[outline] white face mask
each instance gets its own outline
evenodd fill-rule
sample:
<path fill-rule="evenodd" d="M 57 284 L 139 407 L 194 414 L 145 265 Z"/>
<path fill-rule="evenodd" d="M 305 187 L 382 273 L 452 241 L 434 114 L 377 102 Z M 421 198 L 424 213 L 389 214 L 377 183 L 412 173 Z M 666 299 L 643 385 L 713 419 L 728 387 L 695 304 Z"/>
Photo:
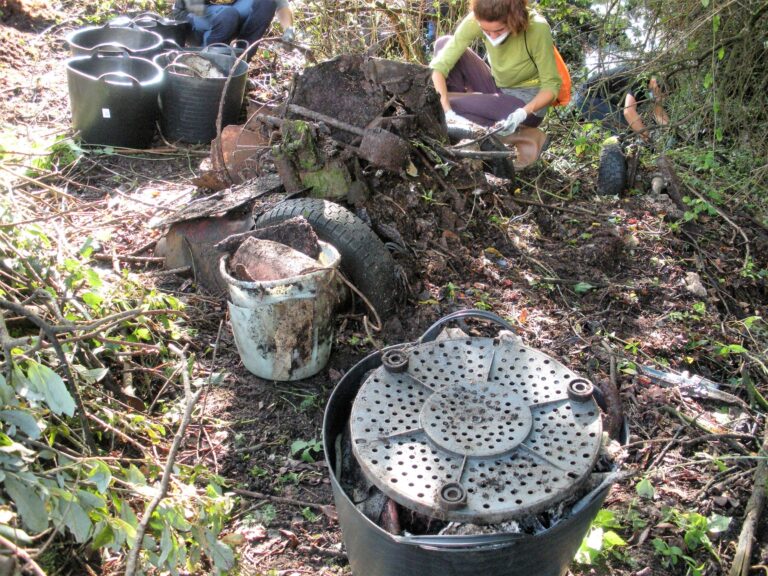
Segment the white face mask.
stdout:
<path fill-rule="evenodd" d="M 487 40 L 492 46 L 496 47 L 502 43 L 509 35 L 509 31 L 507 31 L 493 39 L 486 33 L 484 31 L 483 33 Z"/>

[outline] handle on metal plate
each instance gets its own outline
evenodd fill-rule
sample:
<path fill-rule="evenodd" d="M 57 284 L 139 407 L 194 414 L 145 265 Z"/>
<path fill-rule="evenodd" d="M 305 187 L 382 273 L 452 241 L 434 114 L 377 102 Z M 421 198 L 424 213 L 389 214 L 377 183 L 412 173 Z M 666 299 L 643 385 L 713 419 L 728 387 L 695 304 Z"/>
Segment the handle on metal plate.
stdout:
<path fill-rule="evenodd" d="M 467 318 L 479 318 L 488 320 L 500 326 L 504 329 L 516 333 L 513 327 L 506 321 L 497 315 L 488 311 L 472 309 L 464 309 L 449 314 L 438 320 L 427 329 L 418 341 L 419 343 L 430 342 L 434 340 L 439 333 L 439 329 L 445 324 L 450 321 Z"/>
<path fill-rule="evenodd" d="M 103 74 L 97 77 L 97 80 L 101 81 L 107 77 L 112 76 L 129 79 L 132 83 L 133 86 L 140 87 L 140 82 L 136 78 L 125 72 L 117 71 L 111 71 Z"/>

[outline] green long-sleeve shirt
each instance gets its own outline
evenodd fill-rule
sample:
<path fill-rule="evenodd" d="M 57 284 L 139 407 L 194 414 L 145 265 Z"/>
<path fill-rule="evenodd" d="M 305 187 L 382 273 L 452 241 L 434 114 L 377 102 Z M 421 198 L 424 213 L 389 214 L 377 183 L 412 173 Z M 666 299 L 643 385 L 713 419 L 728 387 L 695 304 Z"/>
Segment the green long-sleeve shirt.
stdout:
<path fill-rule="evenodd" d="M 511 35 L 497 47 L 492 46 L 486 39 L 473 14 L 469 13 L 458 26 L 452 38 L 432 61 L 429 67 L 440 72 L 446 77 L 466 49 L 478 38 L 482 38 L 490 61 L 491 72 L 497 85 L 501 88 L 524 88 L 537 87 L 551 90 L 556 96 L 562 83 L 554 57 L 552 37 L 550 27 L 546 20 L 535 12 L 531 12 L 527 32 L 515 35 Z"/>

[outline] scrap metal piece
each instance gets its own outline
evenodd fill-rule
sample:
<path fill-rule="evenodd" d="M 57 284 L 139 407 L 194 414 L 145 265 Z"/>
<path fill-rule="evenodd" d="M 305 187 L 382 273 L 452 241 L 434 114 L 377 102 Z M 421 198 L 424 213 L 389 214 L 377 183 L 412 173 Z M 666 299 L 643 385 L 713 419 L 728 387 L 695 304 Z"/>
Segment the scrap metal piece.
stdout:
<path fill-rule="evenodd" d="M 576 388 L 583 393 L 585 380 L 552 358 L 513 339 L 459 338 L 423 343 L 408 350 L 408 369 L 398 374 L 381 366 L 368 375 L 355 398 L 350 419 L 352 450 L 366 478 L 403 507 L 447 521 L 493 524 L 540 512 L 569 497 L 589 478 L 600 450 L 602 427 L 599 409 L 593 396 L 575 399 L 569 395 L 569 383 L 577 381 Z M 466 499 L 455 503 L 458 487 L 466 490 Z"/>

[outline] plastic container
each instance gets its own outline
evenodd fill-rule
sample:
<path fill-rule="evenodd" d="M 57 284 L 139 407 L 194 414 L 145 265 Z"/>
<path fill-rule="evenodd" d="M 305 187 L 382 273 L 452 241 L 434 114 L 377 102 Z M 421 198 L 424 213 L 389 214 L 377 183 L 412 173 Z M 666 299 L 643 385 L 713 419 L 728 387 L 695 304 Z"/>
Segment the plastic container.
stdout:
<path fill-rule="evenodd" d="M 150 146 L 155 133 L 155 128 L 159 113 L 158 96 L 162 87 L 164 78 L 163 70 L 151 61 L 126 55 L 102 55 L 95 53 L 90 56 L 69 59 L 66 64 L 73 127 L 79 132 L 84 143 L 133 148 L 146 148 Z"/>
<path fill-rule="evenodd" d="M 84 56 L 99 52 L 119 53 L 124 52 L 137 57 L 151 58 L 162 51 L 164 42 L 160 34 L 150 30 L 106 25 L 101 27 L 88 27 L 76 30 L 67 35 L 66 40 L 74 56 Z"/>
<path fill-rule="evenodd" d="M 592 522 L 608 494 L 611 480 L 606 480 L 573 504 L 569 515 L 537 534 L 496 532 L 487 534 L 404 536 L 391 534 L 372 521 L 356 506 L 339 481 L 342 465 L 338 439 L 349 430 L 352 407 L 365 379 L 383 364 L 389 353 L 404 349 L 402 345 L 396 345 L 373 353 L 362 360 L 347 372 L 334 389 L 326 407 L 323 424 L 323 445 L 339 521 L 353 574 L 357 576 L 399 576 L 406 574 L 425 576 L 473 576 L 480 574 L 499 576 L 564 576 Z M 430 328 L 414 345 L 434 339 L 445 320 L 474 316 L 493 320 L 502 327 L 507 328 L 507 324 L 493 314 L 475 311 L 462 311 L 443 318 Z"/>
<path fill-rule="evenodd" d="M 232 328 L 240 356 L 247 370 L 260 378 L 277 381 L 291 381 L 310 377 L 324 368 L 330 355 L 333 331 L 333 309 L 340 297 L 339 284 L 332 270 L 324 269 L 284 279 L 261 282 L 239 281 L 227 272 L 227 255 L 220 260 L 220 272 L 228 287 L 231 301 L 228 303 Z M 340 255 L 332 245 L 321 242 L 322 251 L 318 266 L 335 269 L 340 265 Z"/>
<path fill-rule="evenodd" d="M 237 62 L 233 56 L 202 51 L 194 53 L 210 61 L 225 75 L 219 78 L 204 78 L 173 71 L 173 61 L 184 52 L 173 51 L 156 56 L 153 61 L 166 71 L 167 80 L 160 96 L 161 120 L 161 129 L 165 137 L 171 141 L 181 141 L 189 143 L 209 143 L 216 135 L 216 122 L 221 100 L 227 80 L 226 74 L 231 70 L 231 79 L 227 86 L 222 112 L 222 128 L 238 121 L 245 93 L 248 65 L 243 61 Z"/>

